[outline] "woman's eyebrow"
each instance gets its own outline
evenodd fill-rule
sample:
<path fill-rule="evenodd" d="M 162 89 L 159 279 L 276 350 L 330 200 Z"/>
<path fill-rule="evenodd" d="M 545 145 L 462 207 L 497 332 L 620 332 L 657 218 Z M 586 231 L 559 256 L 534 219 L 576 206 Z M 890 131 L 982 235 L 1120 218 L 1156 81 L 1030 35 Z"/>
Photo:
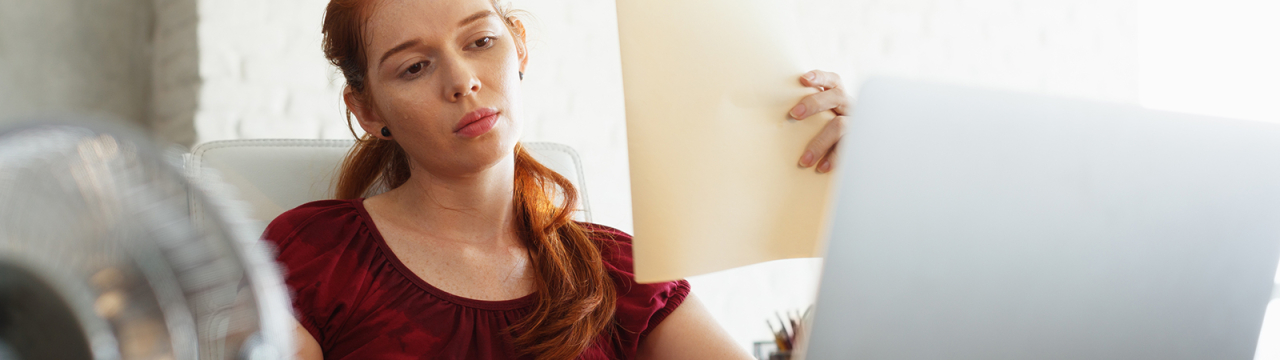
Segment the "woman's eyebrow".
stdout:
<path fill-rule="evenodd" d="M 402 51 L 411 47 L 419 43 L 419 39 L 413 39 L 404 42 L 392 48 L 386 52 L 384 54 L 381 58 L 378 63 L 379 66 L 388 58 L 395 53 Z"/>
<path fill-rule="evenodd" d="M 495 12 L 488 10 L 483 10 L 466 18 L 459 22 L 458 27 L 463 27 L 472 22 L 491 16 L 495 16 Z"/>
<path fill-rule="evenodd" d="M 395 53 L 402 51 L 411 47 L 418 43 L 420 39 L 412 39 L 404 42 L 396 46 L 385 52 L 378 62 L 379 66 L 388 58 Z M 473 22 L 492 16 L 496 15 L 493 11 L 487 10 L 483 10 L 465 18 L 459 22 L 458 27 L 463 27 Z"/>

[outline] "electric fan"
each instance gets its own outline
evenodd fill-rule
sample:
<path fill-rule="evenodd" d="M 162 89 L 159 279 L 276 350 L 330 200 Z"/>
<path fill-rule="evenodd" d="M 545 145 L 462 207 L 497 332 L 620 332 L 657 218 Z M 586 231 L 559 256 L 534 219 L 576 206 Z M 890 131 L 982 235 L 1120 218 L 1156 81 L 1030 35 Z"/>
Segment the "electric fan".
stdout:
<path fill-rule="evenodd" d="M 293 330 L 287 294 L 267 247 L 255 235 L 244 232 L 246 221 L 227 199 L 229 192 L 216 184 L 198 184 L 182 175 L 180 154 L 166 153 L 127 131 L 96 126 L 45 123 L 0 131 L 0 359 L 279 359 L 291 356 Z M 201 206 L 203 219 L 193 220 L 188 207 Z"/>

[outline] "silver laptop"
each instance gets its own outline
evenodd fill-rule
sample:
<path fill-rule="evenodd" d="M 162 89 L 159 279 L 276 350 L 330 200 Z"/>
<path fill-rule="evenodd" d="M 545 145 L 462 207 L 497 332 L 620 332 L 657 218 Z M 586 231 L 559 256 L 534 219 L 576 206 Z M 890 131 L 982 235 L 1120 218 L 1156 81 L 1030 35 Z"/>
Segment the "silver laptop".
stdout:
<path fill-rule="evenodd" d="M 1136 107 L 900 81 L 873 80 L 864 87 L 841 152 L 838 195 L 806 359 L 1193 359 L 1252 360 L 1280 254 L 1280 124 L 1223 119 L 1152 111 Z"/>

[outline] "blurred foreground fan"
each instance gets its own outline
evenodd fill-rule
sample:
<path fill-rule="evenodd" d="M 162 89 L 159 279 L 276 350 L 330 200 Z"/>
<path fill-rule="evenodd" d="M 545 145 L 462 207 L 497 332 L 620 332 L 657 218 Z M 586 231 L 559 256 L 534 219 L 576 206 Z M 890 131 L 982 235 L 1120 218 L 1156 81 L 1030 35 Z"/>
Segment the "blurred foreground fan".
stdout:
<path fill-rule="evenodd" d="M 244 233 L 244 224 L 222 196 L 210 196 L 182 175 L 178 159 L 166 158 L 140 138 L 119 132 L 72 125 L 37 125 L 0 132 L 0 359 L 279 359 L 290 355 L 292 330 L 287 294 L 270 254 L 254 234 Z M 194 224 L 188 212 L 188 198 L 204 207 L 201 225 Z"/>

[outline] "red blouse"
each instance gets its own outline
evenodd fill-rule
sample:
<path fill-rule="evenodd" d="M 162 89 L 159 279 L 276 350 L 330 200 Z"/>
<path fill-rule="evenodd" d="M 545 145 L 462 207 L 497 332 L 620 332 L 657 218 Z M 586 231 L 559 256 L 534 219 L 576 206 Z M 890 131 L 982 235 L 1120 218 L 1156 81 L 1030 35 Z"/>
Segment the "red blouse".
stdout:
<path fill-rule="evenodd" d="M 319 343 L 326 359 L 514 359 L 518 357 L 510 336 L 502 332 L 532 311 L 535 299 L 532 295 L 505 301 L 488 301 L 463 298 L 437 289 L 412 273 L 389 249 L 363 206 L 363 199 L 351 200 L 327 200 L 308 203 L 281 214 L 267 228 L 263 237 L 276 245 L 279 262 L 285 266 L 286 283 L 293 292 L 293 303 L 297 319 Z M 594 239 L 600 242 L 605 265 L 614 280 L 617 296 L 615 320 L 621 331 L 614 331 L 613 339 L 600 339 L 582 355 L 581 359 L 633 359 L 640 341 L 684 300 L 691 289 L 686 281 L 651 284 L 635 284 L 633 274 L 630 236 L 614 228 L 584 223 Z"/>

